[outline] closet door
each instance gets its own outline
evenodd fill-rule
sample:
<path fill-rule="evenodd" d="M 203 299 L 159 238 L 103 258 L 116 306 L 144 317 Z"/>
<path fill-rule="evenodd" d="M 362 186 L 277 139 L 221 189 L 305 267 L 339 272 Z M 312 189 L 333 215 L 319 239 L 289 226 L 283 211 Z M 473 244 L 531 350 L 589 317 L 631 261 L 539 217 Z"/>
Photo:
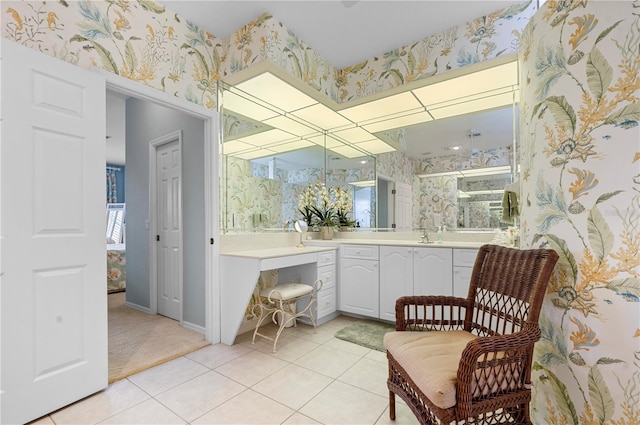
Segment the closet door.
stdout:
<path fill-rule="evenodd" d="M 105 85 L 103 77 L 3 39 L 1 40 L 2 89 L 0 166 L 1 242 L 0 260 L 1 346 L 1 423 L 25 423 L 105 388 L 108 382 L 105 217 Z"/>

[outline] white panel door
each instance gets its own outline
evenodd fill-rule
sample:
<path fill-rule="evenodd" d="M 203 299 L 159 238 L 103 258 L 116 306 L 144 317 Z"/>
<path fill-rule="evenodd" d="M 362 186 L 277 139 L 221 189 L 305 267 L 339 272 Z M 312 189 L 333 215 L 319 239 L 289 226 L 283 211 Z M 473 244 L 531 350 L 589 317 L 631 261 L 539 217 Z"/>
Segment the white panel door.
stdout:
<path fill-rule="evenodd" d="M 395 218 L 396 229 L 412 229 L 412 222 L 411 218 L 412 214 L 412 190 L 411 185 L 403 183 L 395 182 Z"/>
<path fill-rule="evenodd" d="M 101 76 L 2 39 L 2 136 L 0 173 L 2 234 L 1 267 L 1 423 L 25 423 L 105 388 L 108 382 L 107 343 L 107 314 L 105 222 L 105 82 Z"/>
<path fill-rule="evenodd" d="M 157 191 L 156 200 L 157 211 L 158 247 L 157 253 L 158 313 L 179 321 L 182 295 L 182 234 L 181 189 L 181 152 L 179 140 L 176 140 L 156 147 L 156 165 L 157 177 L 155 186 Z"/>

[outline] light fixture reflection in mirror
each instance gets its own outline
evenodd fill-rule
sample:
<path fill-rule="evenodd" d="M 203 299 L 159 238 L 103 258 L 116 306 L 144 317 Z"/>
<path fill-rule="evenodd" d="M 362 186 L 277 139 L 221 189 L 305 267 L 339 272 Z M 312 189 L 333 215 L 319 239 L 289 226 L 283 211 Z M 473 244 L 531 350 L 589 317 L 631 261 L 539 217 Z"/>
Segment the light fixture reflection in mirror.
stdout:
<path fill-rule="evenodd" d="M 308 228 L 308 227 L 307 223 L 303 220 L 299 220 L 294 223 L 294 228 L 300 235 L 300 243 L 296 246 L 299 248 L 303 248 L 305 247 L 303 243 L 303 234 L 307 232 Z"/>

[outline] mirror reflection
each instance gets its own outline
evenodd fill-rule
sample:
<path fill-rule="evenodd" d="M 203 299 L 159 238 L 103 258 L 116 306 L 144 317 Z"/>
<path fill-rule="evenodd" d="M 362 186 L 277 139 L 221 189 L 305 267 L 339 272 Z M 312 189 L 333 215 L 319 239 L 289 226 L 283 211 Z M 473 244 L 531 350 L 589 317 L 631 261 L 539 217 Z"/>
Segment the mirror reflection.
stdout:
<path fill-rule="evenodd" d="M 328 132 L 314 122 L 299 119 L 307 108 L 330 121 L 336 118 L 324 110 L 325 106 L 303 97 L 296 100 L 298 109 L 295 115 L 235 87 L 222 84 L 220 94 L 223 122 L 222 228 L 224 232 L 293 231 L 293 223 L 302 218 L 298 206 L 299 197 L 309 184 L 323 183 L 329 188 L 339 188 L 348 192 L 353 202 L 349 217 L 355 227 L 380 230 L 386 229 L 403 230 L 471 229 L 504 227 L 502 202 L 505 186 L 513 183 L 516 178 L 512 172 L 517 146 L 517 105 L 514 100 L 511 104 L 482 111 L 447 117 L 375 133 L 358 134 L 359 126 Z M 512 99 L 517 98 L 517 86 L 506 93 Z M 381 117 L 375 126 L 384 127 Z M 450 100 L 448 108 L 455 106 Z"/>

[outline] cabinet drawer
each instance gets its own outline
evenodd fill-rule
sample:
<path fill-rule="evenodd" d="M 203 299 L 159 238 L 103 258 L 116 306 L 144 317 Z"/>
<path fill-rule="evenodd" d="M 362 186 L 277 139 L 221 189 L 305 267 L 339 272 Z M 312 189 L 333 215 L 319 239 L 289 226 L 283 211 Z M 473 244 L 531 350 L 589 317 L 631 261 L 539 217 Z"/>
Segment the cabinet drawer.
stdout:
<path fill-rule="evenodd" d="M 465 249 L 457 248 L 453 250 L 453 266 L 473 267 L 479 250 L 477 249 Z"/>
<path fill-rule="evenodd" d="M 326 252 L 322 252 L 318 254 L 318 267 L 322 266 L 331 265 L 335 264 L 335 251 L 330 251 Z"/>
<path fill-rule="evenodd" d="M 334 287 L 336 286 L 336 269 L 334 265 L 318 267 L 317 278 L 322 280 L 323 283 L 322 290 Z"/>
<path fill-rule="evenodd" d="M 368 260 L 379 260 L 379 247 L 376 245 L 344 245 L 340 247 L 340 254 L 341 258 L 367 259 Z"/>
<path fill-rule="evenodd" d="M 331 287 L 333 288 L 324 289 L 318 292 L 317 297 L 317 313 L 316 318 L 319 319 L 328 315 L 336 311 L 336 287 Z"/>

